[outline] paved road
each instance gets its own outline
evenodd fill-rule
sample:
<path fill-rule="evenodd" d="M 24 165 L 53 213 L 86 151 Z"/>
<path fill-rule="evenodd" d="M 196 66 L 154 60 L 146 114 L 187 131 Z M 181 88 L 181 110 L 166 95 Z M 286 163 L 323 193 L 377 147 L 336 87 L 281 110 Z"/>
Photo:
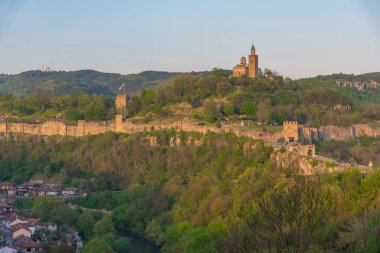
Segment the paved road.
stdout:
<path fill-rule="evenodd" d="M 69 203 L 68 206 L 69 208 L 74 209 L 78 207 L 82 209 L 83 211 L 96 212 L 100 212 L 106 214 L 111 214 L 112 212 L 108 210 L 102 209 L 97 209 L 89 208 L 81 207 L 77 205 L 75 205 L 71 203 Z"/>

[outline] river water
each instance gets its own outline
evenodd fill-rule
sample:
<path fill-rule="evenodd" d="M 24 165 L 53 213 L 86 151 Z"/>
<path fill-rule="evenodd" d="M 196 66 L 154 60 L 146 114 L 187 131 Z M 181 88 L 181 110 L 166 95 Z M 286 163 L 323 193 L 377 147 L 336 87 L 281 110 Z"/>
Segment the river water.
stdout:
<path fill-rule="evenodd" d="M 123 234 L 123 236 L 130 238 L 131 246 L 129 253 L 159 253 L 160 251 L 159 247 L 155 246 L 153 243 L 148 240 L 144 238 L 142 238 L 130 233 Z"/>

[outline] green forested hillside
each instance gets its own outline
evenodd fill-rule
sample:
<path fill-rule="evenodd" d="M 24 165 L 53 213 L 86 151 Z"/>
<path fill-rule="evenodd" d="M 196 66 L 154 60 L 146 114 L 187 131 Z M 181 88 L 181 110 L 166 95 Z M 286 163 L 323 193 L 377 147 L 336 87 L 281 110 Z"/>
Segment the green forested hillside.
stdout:
<path fill-rule="evenodd" d="M 113 95 L 124 82 L 126 83 L 126 90 L 129 92 L 139 92 L 146 88 L 156 87 L 160 82 L 164 82 L 179 73 L 175 73 L 152 71 L 147 71 L 137 74 L 124 75 L 111 73 L 104 73 L 91 70 L 81 70 L 79 71 L 65 71 L 53 72 L 31 71 L 24 72 L 16 75 L 2 75 L 0 78 L 0 93 L 11 93 L 15 95 L 22 96 L 31 95 L 39 93 L 43 93 L 51 95 L 58 95 L 82 93 L 109 95 Z"/>
<path fill-rule="evenodd" d="M 340 88 L 335 83 L 336 77 L 317 77 L 309 79 L 293 80 L 287 79 L 277 76 L 272 79 L 264 77 L 254 79 L 230 77 L 224 72 L 220 70 L 216 70 L 207 76 L 182 75 L 176 77 L 167 85 L 156 90 L 146 90 L 139 96 L 134 96 L 130 103 L 130 117 L 136 114 L 143 115 L 149 115 L 148 119 L 162 115 L 162 109 L 167 109 L 166 105 L 186 102 L 194 108 L 203 108 L 192 113 L 192 117 L 205 122 L 218 124 L 224 121 L 231 121 L 242 118 L 262 123 L 281 124 L 286 120 L 296 120 L 300 123 L 314 126 L 327 125 L 333 125 L 346 126 L 358 123 L 376 123 L 380 118 L 380 87 L 371 88 L 361 93 L 354 88 Z M 348 105 L 351 109 L 347 110 L 333 109 L 338 105 Z"/>
<path fill-rule="evenodd" d="M 352 81 L 359 81 L 363 82 L 372 80 L 376 81 L 380 84 L 380 72 L 373 73 L 369 73 L 360 75 L 336 74 L 329 75 L 323 76 L 318 76 L 310 78 L 306 78 L 297 80 L 300 84 L 310 88 L 313 87 L 323 87 L 332 89 L 336 90 L 350 98 L 352 102 L 359 106 L 362 105 L 372 103 L 380 103 L 380 88 L 372 89 L 368 89 L 365 91 L 359 91 L 354 88 L 338 87 L 336 83 L 337 80 Z"/>
<path fill-rule="evenodd" d="M 76 227 L 86 244 L 82 252 L 97 252 L 98 247 L 107 248 L 107 252 L 130 252 L 126 246 L 120 248 L 122 237 L 127 231 L 149 239 L 161 248 L 162 252 L 212 253 L 217 252 L 376 252 L 380 249 L 379 239 L 380 201 L 380 170 L 364 176 L 355 170 L 312 177 L 302 177 L 294 175 L 291 168 L 284 170 L 277 168 L 271 159 L 272 149 L 264 146 L 262 142 L 249 140 L 229 134 L 219 135 L 210 133 L 203 137 L 203 144 L 199 146 L 192 145 L 168 146 L 168 139 L 174 132 L 155 132 L 161 145 L 154 147 L 144 142 L 144 134 L 125 135 L 105 134 L 76 139 L 50 137 L 46 139 L 17 136 L 17 140 L 10 138 L 0 139 L 0 179 L 20 183 L 34 176 L 61 179 L 64 185 L 82 186 L 90 194 L 85 198 L 72 201 L 78 206 L 110 210 L 110 216 L 97 212 L 84 212 L 79 209 L 69 209 L 61 200 L 50 197 L 41 197 L 29 203 L 19 201 L 20 208 L 31 207 L 34 215 L 63 225 Z M 181 133 L 181 138 L 200 138 L 199 135 Z M 248 141 L 252 144 L 248 149 L 243 144 Z"/>
<path fill-rule="evenodd" d="M 164 84 L 156 88 L 147 88 L 139 94 L 131 95 L 127 107 L 128 117 L 141 116 L 147 121 L 167 119 L 179 112 L 188 112 L 182 117 L 191 117 L 197 120 L 202 124 L 220 124 L 224 122 L 235 122 L 244 119 L 250 121 L 279 125 L 286 120 L 296 120 L 300 123 L 314 126 L 327 125 L 347 126 L 358 123 L 377 124 L 380 119 L 380 87 L 359 91 L 354 88 L 343 88 L 336 85 L 335 81 L 342 78 L 348 80 L 361 77 L 344 75 L 321 76 L 313 78 L 296 80 L 284 79 L 278 75 L 272 79 L 264 77 L 254 79 L 246 78 L 230 78 L 228 72 L 221 70 L 215 70 L 210 73 L 203 73 L 179 74 L 170 78 L 171 74 L 167 73 L 145 72 L 135 76 L 128 77 L 138 79 L 143 75 L 145 79 L 156 83 L 157 74 L 163 78 L 169 78 Z M 96 95 L 90 96 L 84 93 L 67 95 L 55 95 L 44 93 L 20 97 L 9 94 L 0 95 L 0 113 L 10 115 L 18 120 L 43 120 L 55 118 L 72 123 L 79 119 L 99 120 L 112 118 L 115 114 L 111 96 Z M 336 106 L 350 106 L 348 110 L 337 109 Z M 178 105 L 187 106 L 187 111 L 182 108 L 174 109 Z M 103 80 L 97 82 L 105 84 L 109 82 Z M 138 89 L 143 87 L 136 84 Z"/>

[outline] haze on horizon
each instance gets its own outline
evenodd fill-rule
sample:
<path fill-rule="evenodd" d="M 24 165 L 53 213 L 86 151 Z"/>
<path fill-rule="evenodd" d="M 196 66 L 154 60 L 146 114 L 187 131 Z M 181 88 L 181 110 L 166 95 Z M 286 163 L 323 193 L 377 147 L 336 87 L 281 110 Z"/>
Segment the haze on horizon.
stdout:
<path fill-rule="evenodd" d="M 343 72 L 356 74 L 380 71 L 380 19 L 377 14 L 380 10 L 380 2 L 373 0 L 338 0 L 334 1 L 322 0 L 307 1 L 297 0 L 288 1 L 270 0 L 266 1 L 238 0 L 234 1 L 222 0 L 205 0 L 183 1 L 179 0 L 155 1 L 151 0 L 143 1 L 134 0 L 122 1 L 82 0 L 51 1 L 37 0 L 0 0 L 0 73 L 17 73 L 32 69 L 41 69 L 45 65 L 57 70 L 68 70 L 91 69 L 106 72 L 135 73 L 147 70 L 158 70 L 175 72 L 210 70 L 215 67 L 229 69 L 238 63 L 241 56 L 247 56 L 252 42 L 255 44 L 261 69 L 267 67 L 277 71 L 283 75 L 295 78 Z"/>

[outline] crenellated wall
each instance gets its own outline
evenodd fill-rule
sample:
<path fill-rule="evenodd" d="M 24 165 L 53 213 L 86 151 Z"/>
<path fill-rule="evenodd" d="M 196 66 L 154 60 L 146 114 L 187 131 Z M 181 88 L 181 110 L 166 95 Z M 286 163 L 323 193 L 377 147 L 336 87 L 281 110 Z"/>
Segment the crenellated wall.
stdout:
<path fill-rule="evenodd" d="M 35 135 L 57 135 L 79 137 L 87 135 L 109 132 L 129 133 L 129 134 L 146 131 L 169 129 L 173 129 L 179 131 L 205 133 L 209 131 L 217 133 L 228 132 L 234 133 L 238 136 L 245 136 L 254 139 L 261 139 L 271 141 L 275 141 L 283 137 L 289 142 L 289 140 L 299 141 L 309 143 L 316 141 L 347 140 L 355 137 L 364 136 L 376 137 L 380 136 L 380 128 L 375 129 L 363 124 L 359 124 L 348 127 L 324 126 L 317 128 L 306 127 L 293 122 L 284 122 L 284 127 L 282 131 L 271 134 L 264 132 L 259 132 L 235 126 L 227 125 L 220 127 L 200 125 L 194 124 L 194 122 L 182 120 L 166 124 L 155 124 L 151 123 L 145 124 L 136 124 L 130 120 L 124 119 L 122 115 L 116 115 L 115 121 L 90 121 L 78 120 L 77 125 L 71 126 L 59 121 L 50 121 L 40 124 L 16 123 L 10 123 L 0 122 L 0 133 L 19 133 Z"/>
<path fill-rule="evenodd" d="M 105 121 L 99 122 L 94 122 L 78 121 L 77 126 L 68 126 L 62 122 L 58 121 L 48 121 L 41 124 L 15 123 L 8 123 L 0 122 L 0 133 L 19 133 L 35 135 L 43 135 L 50 136 L 55 135 L 80 137 L 81 136 L 92 134 L 97 134 L 115 130 L 115 125 Z"/>

